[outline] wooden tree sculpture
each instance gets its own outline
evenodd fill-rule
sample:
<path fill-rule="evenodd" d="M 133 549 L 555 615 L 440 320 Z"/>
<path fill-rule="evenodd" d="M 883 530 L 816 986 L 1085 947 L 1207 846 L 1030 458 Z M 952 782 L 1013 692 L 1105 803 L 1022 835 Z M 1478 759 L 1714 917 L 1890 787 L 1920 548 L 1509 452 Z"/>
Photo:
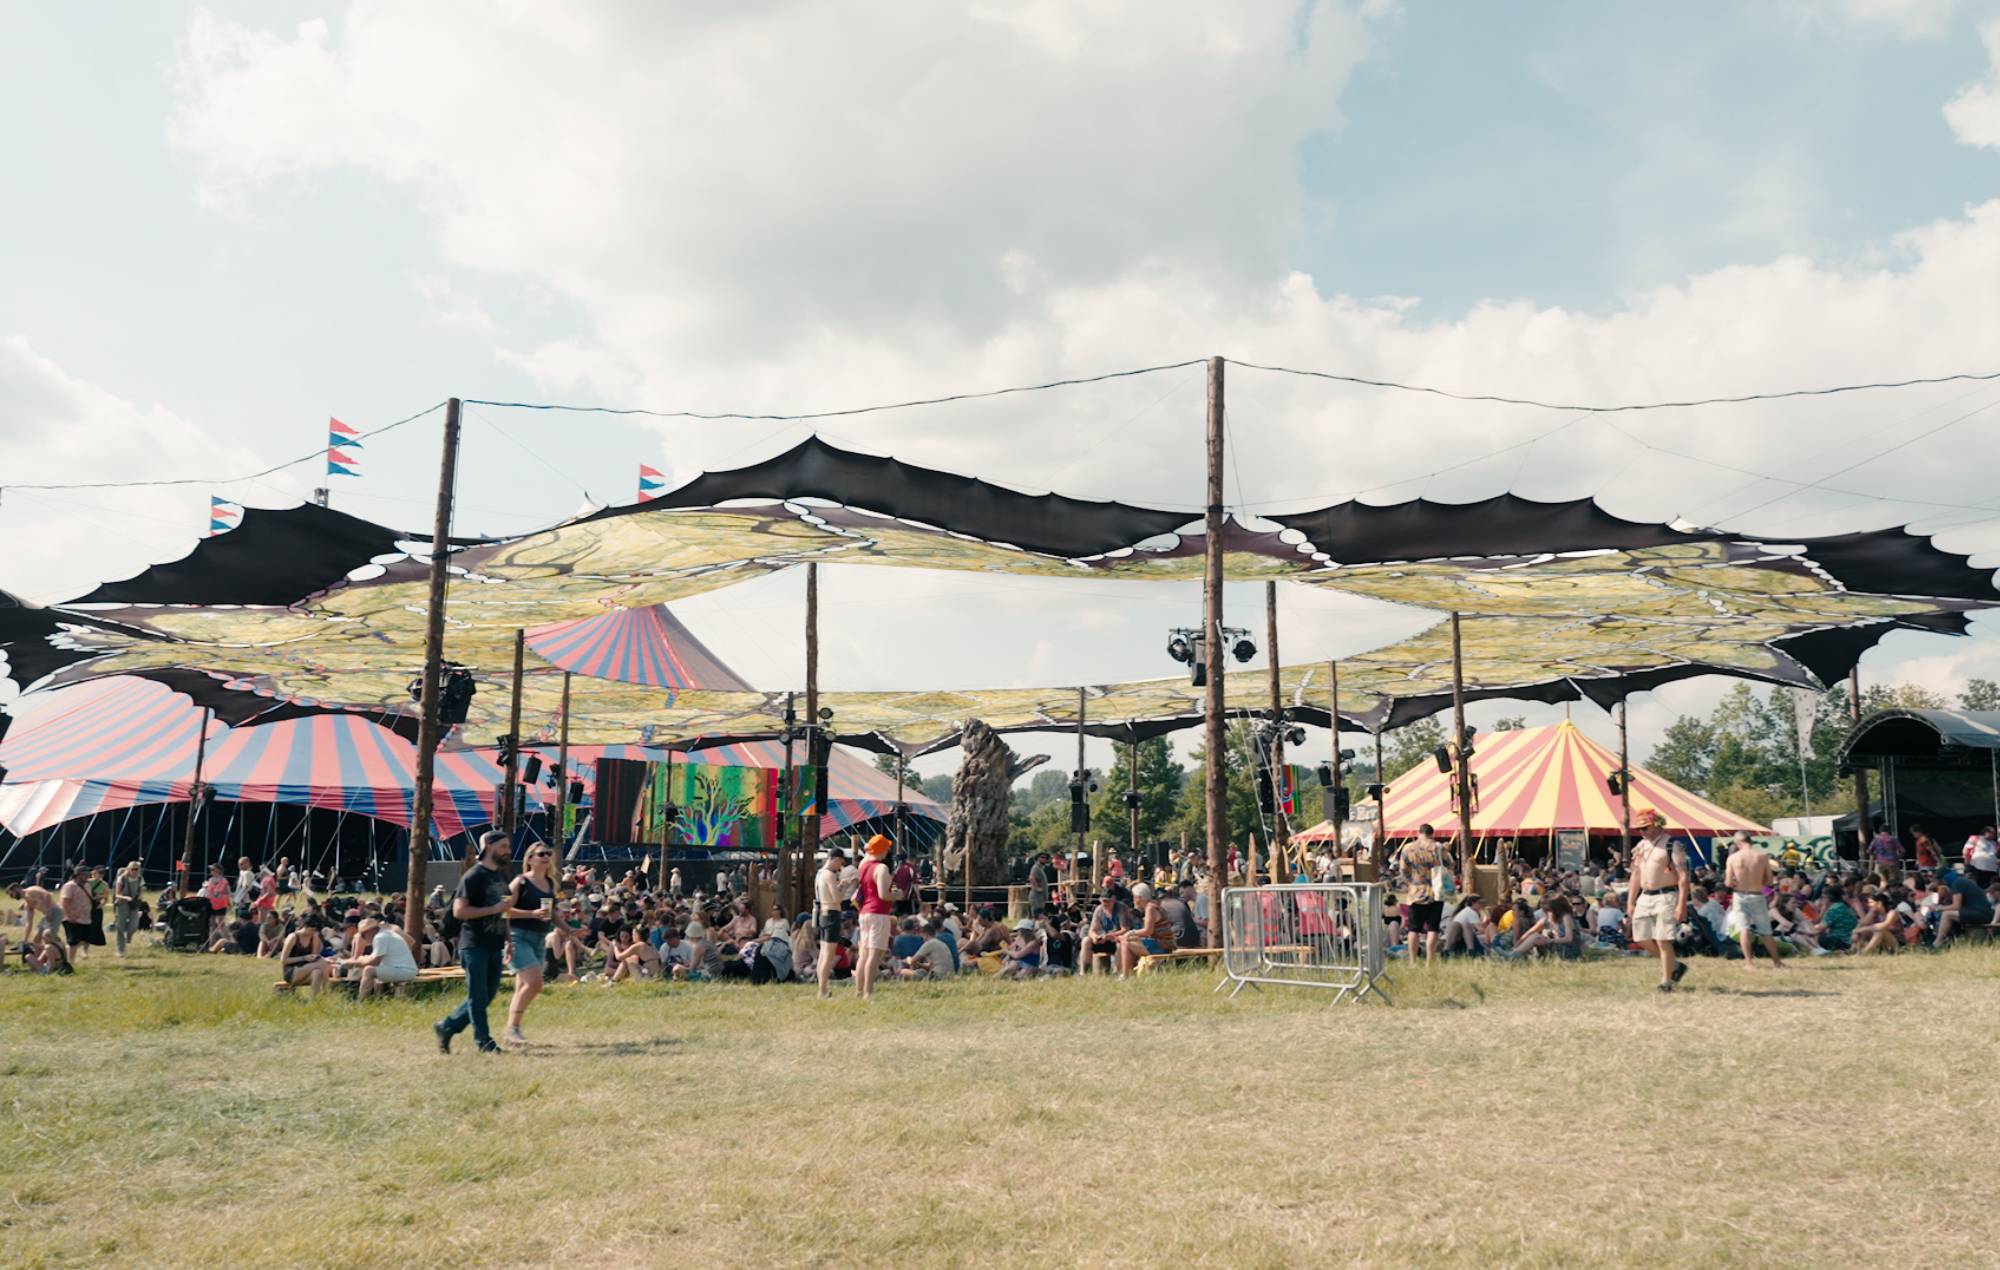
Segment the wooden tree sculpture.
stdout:
<path fill-rule="evenodd" d="M 1012 785 L 1022 775 L 1049 760 L 1047 754 L 1020 759 L 990 727 L 975 719 L 966 727 L 960 739 L 963 759 L 953 781 L 952 801 L 946 831 L 947 860 L 960 861 L 971 859 L 973 883 L 996 884 L 1004 880 L 1009 834 L 1009 796 Z"/>

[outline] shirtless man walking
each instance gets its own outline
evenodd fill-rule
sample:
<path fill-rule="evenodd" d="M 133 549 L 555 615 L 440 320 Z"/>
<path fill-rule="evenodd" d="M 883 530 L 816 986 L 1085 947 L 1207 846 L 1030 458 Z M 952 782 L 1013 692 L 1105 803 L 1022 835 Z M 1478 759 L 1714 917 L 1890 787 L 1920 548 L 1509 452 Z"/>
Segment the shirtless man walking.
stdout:
<path fill-rule="evenodd" d="M 1759 937 L 1775 969 L 1787 969 L 1775 943 L 1771 918 L 1765 894 L 1772 881 L 1772 868 L 1769 856 L 1753 845 L 1747 832 L 1737 831 L 1725 868 L 1724 882 L 1733 893 L 1733 901 L 1725 924 L 1728 931 L 1738 937 L 1747 969 L 1756 970 L 1752 941 L 1753 935 Z"/>
<path fill-rule="evenodd" d="M 1685 918 L 1689 899 L 1690 880 L 1685 849 L 1667 841 L 1664 819 L 1657 811 L 1645 811 L 1636 818 L 1644 836 L 1634 850 L 1632 872 L 1627 895 L 1632 945 L 1656 950 L 1661 960 L 1662 978 L 1657 991 L 1670 994 L 1686 972 L 1686 965 L 1677 961 L 1675 950 L 1676 929 Z"/>

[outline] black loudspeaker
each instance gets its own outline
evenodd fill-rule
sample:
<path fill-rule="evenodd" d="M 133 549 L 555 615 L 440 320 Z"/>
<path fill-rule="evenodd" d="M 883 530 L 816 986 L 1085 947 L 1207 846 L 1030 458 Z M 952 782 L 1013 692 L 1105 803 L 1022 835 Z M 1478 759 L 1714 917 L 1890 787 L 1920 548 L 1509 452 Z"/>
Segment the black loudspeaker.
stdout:
<path fill-rule="evenodd" d="M 1270 774 L 1266 771 L 1260 771 L 1257 776 L 1257 794 L 1260 811 L 1266 815 L 1274 815 L 1273 789 Z"/>
<path fill-rule="evenodd" d="M 543 764 L 539 755 L 531 753 L 526 760 L 521 779 L 523 785 L 533 786 L 539 778 Z"/>
<path fill-rule="evenodd" d="M 1322 763 L 1317 766 L 1316 772 L 1319 784 L 1323 789 L 1334 787 L 1335 781 L 1333 769 L 1331 763 Z"/>
<path fill-rule="evenodd" d="M 1449 774 L 1452 769 L 1451 755 L 1447 747 L 1439 746 L 1433 752 L 1433 757 L 1438 769 L 1442 773 Z"/>
<path fill-rule="evenodd" d="M 1090 828 L 1090 814 L 1088 804 L 1082 801 L 1073 801 L 1071 807 L 1070 828 L 1072 833 L 1087 833 Z"/>
<path fill-rule="evenodd" d="M 577 806 L 582 804 L 585 793 L 585 786 L 583 780 L 574 779 L 569 782 L 567 801 L 570 806 Z"/>

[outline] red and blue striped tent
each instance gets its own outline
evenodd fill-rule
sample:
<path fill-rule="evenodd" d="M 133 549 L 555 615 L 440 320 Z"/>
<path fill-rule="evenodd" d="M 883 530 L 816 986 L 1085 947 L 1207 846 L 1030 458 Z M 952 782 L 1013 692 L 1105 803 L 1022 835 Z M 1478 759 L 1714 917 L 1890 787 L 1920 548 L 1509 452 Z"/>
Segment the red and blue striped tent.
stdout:
<path fill-rule="evenodd" d="M 193 787 L 198 738 L 206 714 L 186 698 L 155 682 L 114 676 L 63 690 L 10 731 L 0 749 L 7 782 L 0 786 L 0 822 L 20 837 L 80 817 L 142 805 L 188 801 Z M 220 800 L 293 804 L 352 812 L 403 825 L 410 823 L 416 748 L 395 734 L 360 718 L 331 714 L 231 728 L 209 718 L 201 778 Z M 447 837 L 491 821 L 499 772 L 467 753 L 438 753 L 433 819 L 438 834 Z"/>
<path fill-rule="evenodd" d="M 829 767 L 829 806 L 820 820 L 823 839 L 870 820 L 892 816 L 896 808 L 896 780 L 848 750 L 835 747 Z M 571 746 L 570 761 L 579 778 L 594 779 L 593 764 L 600 758 L 653 762 L 685 763 L 779 769 L 785 765 L 783 741 L 759 739 L 685 752 L 633 745 Z M 903 801 L 912 820 L 946 821 L 946 807 L 927 798 L 913 781 L 905 785 Z M 553 761 L 554 747 L 537 745 L 547 761 Z M 495 750 L 475 751 L 489 761 Z M 795 756 L 803 762 L 803 745 L 795 749 Z"/>
<path fill-rule="evenodd" d="M 634 608 L 619 608 L 600 615 L 541 627 L 526 632 L 526 645 L 554 666 L 580 675 L 673 690 L 753 691 L 750 685 L 725 665 L 661 604 Z"/>

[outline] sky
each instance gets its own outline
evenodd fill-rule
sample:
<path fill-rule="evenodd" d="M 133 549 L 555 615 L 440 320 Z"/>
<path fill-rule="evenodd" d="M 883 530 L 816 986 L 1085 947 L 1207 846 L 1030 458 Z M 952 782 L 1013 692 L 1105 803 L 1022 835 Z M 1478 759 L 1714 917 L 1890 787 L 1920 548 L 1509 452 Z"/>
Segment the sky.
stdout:
<path fill-rule="evenodd" d="M 0 223 L 0 588 L 46 603 L 185 552 L 205 529 L 209 495 L 281 507 L 324 482 L 313 462 L 250 483 L 226 479 L 319 450 L 330 414 L 365 430 L 452 396 L 771 413 L 835 408 L 1179 361 L 1209 354 L 1545 400 L 1653 400 L 2000 369 L 2000 4 L 1953 0 L 1746 0 L 1661 6 L 1039 0 L 909 4 L 165 3 L 119 10 L 0 2 Z M 1804 534 L 1905 524 L 2000 566 L 2000 389 L 1968 384 L 1789 403 L 1588 419 L 1236 372 L 1229 383 L 1230 502 L 1250 515 L 1334 500 L 1594 495 L 1616 514 Z M 1066 684 L 1168 675 L 1161 634 L 1199 614 L 1199 589 L 1179 584 L 1064 585 L 837 567 L 823 572 L 823 683 L 833 689 Z M 1194 507 L 1202 500 L 1202 376 L 1195 368 L 1057 393 L 835 421 L 828 440 L 1037 491 Z M 487 534 L 543 526 L 590 502 L 631 502 L 640 461 L 680 478 L 773 455 L 806 435 L 802 425 L 658 422 L 469 409 L 458 528 Z M 791 687 L 802 673 L 801 578 L 792 572 L 676 606 L 696 632 L 759 687 Z M 438 434 L 427 422 L 370 442 L 360 478 L 333 478 L 334 506 L 402 527 L 428 527 Z M 1286 660 L 1341 656 L 1414 633 L 1430 615 L 1289 588 L 1280 609 Z M 2000 678 L 2000 619 L 1977 619 L 1972 640 L 1898 633 L 1863 661 L 1867 680 Z M 1634 699 L 1631 727 L 1642 754 L 1679 712 L 1707 709 L 1729 683 L 1707 678 Z M 173 489 L 18 490 L 9 484 L 202 477 Z M 1254 615 L 1262 597 L 1232 586 L 1233 612 Z M 1602 714 L 1579 704 L 1578 723 L 1608 737 Z"/>

